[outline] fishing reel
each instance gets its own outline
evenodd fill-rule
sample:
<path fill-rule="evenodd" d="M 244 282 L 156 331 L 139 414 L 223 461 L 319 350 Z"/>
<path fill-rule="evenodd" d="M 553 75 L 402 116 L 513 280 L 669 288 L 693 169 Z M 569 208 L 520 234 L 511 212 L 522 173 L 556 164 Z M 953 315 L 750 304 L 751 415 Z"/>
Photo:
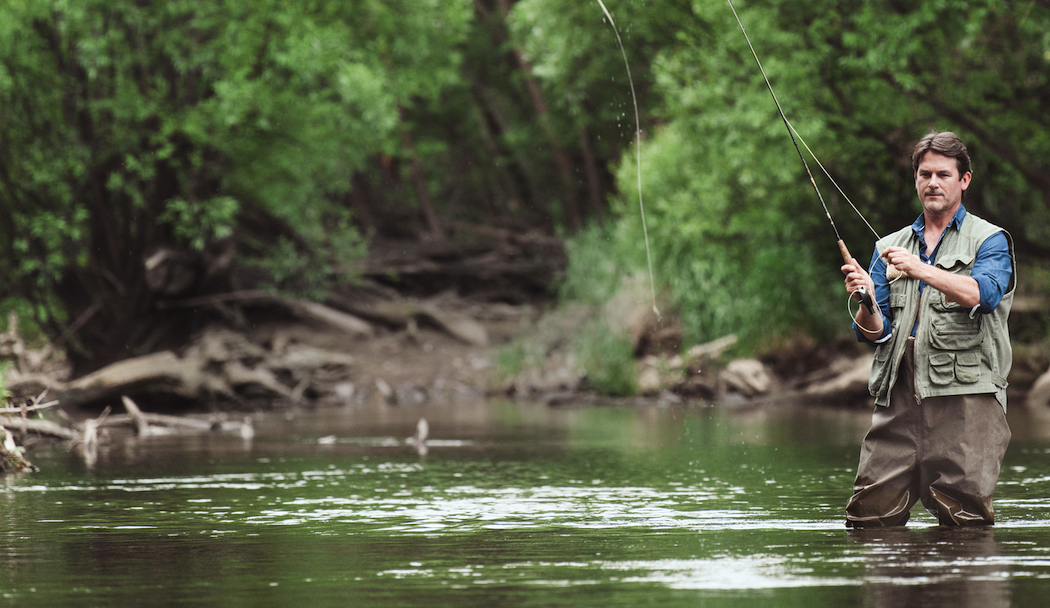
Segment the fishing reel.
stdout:
<path fill-rule="evenodd" d="M 871 294 L 869 294 L 866 288 L 862 286 L 854 294 L 860 303 L 868 310 L 869 314 L 874 315 L 875 311 L 873 300 Z"/>

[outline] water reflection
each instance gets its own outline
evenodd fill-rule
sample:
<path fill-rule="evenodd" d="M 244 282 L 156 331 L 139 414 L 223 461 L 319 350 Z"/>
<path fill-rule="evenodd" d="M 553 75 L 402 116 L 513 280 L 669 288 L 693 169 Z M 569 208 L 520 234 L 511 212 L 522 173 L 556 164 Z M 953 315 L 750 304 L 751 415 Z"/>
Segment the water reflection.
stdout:
<path fill-rule="evenodd" d="M 542 406 L 503 404 L 458 413 L 426 411 L 429 433 L 420 432 L 421 409 L 402 408 L 373 415 L 357 411 L 297 412 L 258 418 L 252 439 L 220 434 L 132 439 L 102 448 L 92 470 L 76 455 L 58 450 L 33 456 L 42 473 L 6 478 L 0 486 L 0 555 L 9 558 L 10 570 L 0 573 L 0 589 L 19 599 L 46 586 L 54 603 L 67 604 L 86 588 L 103 603 L 120 603 L 146 591 L 165 588 L 172 602 L 224 605 L 220 587 L 237 589 L 242 604 L 257 604 L 276 588 L 297 605 L 461 605 L 519 605 L 630 606 L 646 603 L 739 607 L 742 597 L 771 606 L 997 606 L 1040 604 L 1050 585 L 1050 446 L 1041 438 L 1015 440 L 1003 468 L 995 529 L 948 530 L 918 511 L 909 529 L 845 531 L 842 518 L 868 413 L 824 410 L 669 410 L 654 408 L 551 410 Z"/>
<path fill-rule="evenodd" d="M 1004 565 L 1002 548 L 995 540 L 995 527 L 949 528 L 939 526 L 925 529 L 894 528 L 881 530 L 852 530 L 847 533 L 850 542 L 863 546 L 865 559 L 863 580 L 867 589 L 865 606 L 883 607 L 918 606 L 953 606 L 959 608 L 997 608 L 1011 606 L 1008 582 L 1010 572 Z"/>

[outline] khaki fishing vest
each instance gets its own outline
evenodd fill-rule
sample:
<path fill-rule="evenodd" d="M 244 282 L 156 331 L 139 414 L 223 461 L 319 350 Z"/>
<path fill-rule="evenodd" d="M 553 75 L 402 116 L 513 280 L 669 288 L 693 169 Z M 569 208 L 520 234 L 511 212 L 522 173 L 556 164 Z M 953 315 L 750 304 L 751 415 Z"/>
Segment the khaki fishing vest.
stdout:
<path fill-rule="evenodd" d="M 1012 363 L 1012 353 L 1007 322 L 1013 299 L 1016 271 L 1012 237 L 1004 230 L 968 212 L 959 230 L 948 227 L 942 236 L 935 265 L 950 272 L 970 276 L 980 244 L 997 232 L 1004 232 L 1009 245 L 1012 273 L 1006 293 L 993 313 L 969 316 L 970 310 L 957 303 L 948 301 L 943 293 L 927 284 L 920 297 L 917 280 L 903 277 L 890 284 L 889 304 L 893 317 L 891 338 L 877 347 L 869 381 L 869 391 L 875 398 L 876 405 L 888 406 L 891 388 L 895 382 L 907 340 L 918 314 L 915 351 L 916 359 L 916 386 L 919 399 L 935 396 L 993 393 L 1005 412 L 1007 379 Z M 879 252 L 889 246 L 900 246 L 919 256 L 919 238 L 909 226 L 877 242 Z"/>

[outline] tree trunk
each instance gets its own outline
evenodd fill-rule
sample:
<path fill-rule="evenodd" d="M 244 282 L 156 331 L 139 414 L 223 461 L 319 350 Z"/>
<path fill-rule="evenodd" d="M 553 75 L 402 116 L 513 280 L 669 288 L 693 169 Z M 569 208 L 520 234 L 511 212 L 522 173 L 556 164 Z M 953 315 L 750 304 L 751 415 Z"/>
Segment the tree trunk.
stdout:
<path fill-rule="evenodd" d="M 594 217 L 601 221 L 604 212 L 601 185 L 593 148 L 590 141 L 588 132 L 582 124 L 578 129 L 579 144 L 583 156 L 583 160 L 588 187 L 589 199 Z"/>
<path fill-rule="evenodd" d="M 528 197 L 535 201 L 539 201 L 544 193 L 540 180 L 537 176 L 537 172 L 533 165 L 526 157 L 518 155 L 514 159 L 521 172 L 521 179 L 525 184 L 528 190 L 522 197 Z M 507 133 L 510 129 L 510 124 L 502 114 L 497 103 L 492 100 L 484 88 L 479 85 L 475 89 L 476 97 L 480 100 L 486 114 L 491 120 L 500 133 Z M 543 218 L 549 231 L 554 228 L 548 212 Z"/>
<path fill-rule="evenodd" d="M 555 158 L 562 184 L 562 204 L 565 218 L 571 232 L 575 232 L 582 228 L 583 222 L 577 199 L 572 159 L 560 144 L 550 119 L 549 109 L 541 87 L 532 74 L 531 63 L 525 58 L 521 48 L 515 47 L 512 52 L 513 56 L 521 71 L 539 123 L 550 146 Z M 505 22 L 511 10 L 509 0 L 496 0 Z"/>
<path fill-rule="evenodd" d="M 434 210 L 416 148 L 405 115 L 404 107 L 399 107 L 399 115 L 402 131 L 402 143 L 410 159 L 413 185 L 416 193 L 417 201 L 423 213 L 431 237 L 440 240 L 444 238 L 443 232 L 439 218 Z"/>

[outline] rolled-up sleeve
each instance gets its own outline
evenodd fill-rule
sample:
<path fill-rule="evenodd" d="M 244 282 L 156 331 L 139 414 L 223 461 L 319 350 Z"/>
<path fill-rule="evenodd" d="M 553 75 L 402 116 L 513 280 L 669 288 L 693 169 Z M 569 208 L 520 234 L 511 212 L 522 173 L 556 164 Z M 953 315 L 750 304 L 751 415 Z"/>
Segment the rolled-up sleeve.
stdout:
<path fill-rule="evenodd" d="M 891 334 L 892 314 L 889 307 L 890 289 L 886 274 L 886 264 L 876 248 L 873 254 L 868 271 L 874 284 L 875 290 L 873 298 L 883 316 L 883 332 L 878 337 L 872 338 L 860 330 L 856 322 L 853 323 L 853 329 L 858 340 L 873 346 L 884 342 L 890 338 Z"/>
<path fill-rule="evenodd" d="M 984 240 L 979 249 L 970 276 L 975 279 L 978 284 L 980 292 L 980 303 L 977 307 L 975 312 L 985 314 L 993 312 L 1010 288 L 1013 269 L 1009 245 L 1005 233 L 1000 232 Z"/>

